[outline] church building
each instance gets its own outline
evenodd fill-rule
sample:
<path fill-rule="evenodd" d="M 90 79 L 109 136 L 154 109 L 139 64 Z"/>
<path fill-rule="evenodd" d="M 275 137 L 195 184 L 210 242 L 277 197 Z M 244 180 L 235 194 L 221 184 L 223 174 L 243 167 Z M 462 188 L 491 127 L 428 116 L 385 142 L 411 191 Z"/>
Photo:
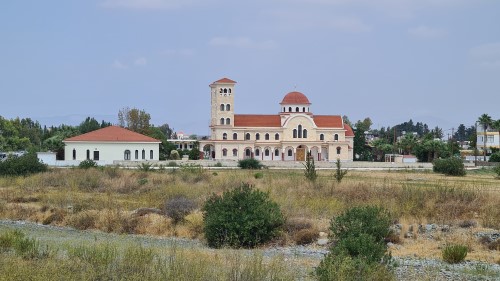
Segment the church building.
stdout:
<path fill-rule="evenodd" d="M 280 103 L 279 113 L 272 115 L 250 114 L 235 114 L 234 96 L 236 82 L 226 77 L 210 84 L 211 104 L 210 139 L 200 141 L 200 149 L 204 150 L 204 159 L 225 160 L 237 160 L 249 158 L 253 158 L 263 161 L 304 161 L 307 154 L 311 154 L 315 161 L 353 161 L 353 143 L 354 135 L 350 126 L 344 123 L 341 115 L 316 115 L 312 113 L 310 100 L 302 93 L 296 91 L 286 94 Z"/>

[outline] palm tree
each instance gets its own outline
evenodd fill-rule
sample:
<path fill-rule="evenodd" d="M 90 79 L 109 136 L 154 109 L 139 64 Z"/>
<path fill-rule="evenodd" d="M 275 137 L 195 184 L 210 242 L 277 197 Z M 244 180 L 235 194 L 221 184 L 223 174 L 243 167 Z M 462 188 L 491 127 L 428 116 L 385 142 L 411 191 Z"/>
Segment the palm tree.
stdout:
<path fill-rule="evenodd" d="M 493 120 L 492 119 L 488 114 L 482 114 L 478 119 L 477 123 L 478 122 L 481 126 L 482 125 L 484 133 L 483 142 L 483 152 L 484 160 L 486 163 L 486 149 L 487 131 L 486 133 L 488 126 L 490 126 L 491 125 Z"/>

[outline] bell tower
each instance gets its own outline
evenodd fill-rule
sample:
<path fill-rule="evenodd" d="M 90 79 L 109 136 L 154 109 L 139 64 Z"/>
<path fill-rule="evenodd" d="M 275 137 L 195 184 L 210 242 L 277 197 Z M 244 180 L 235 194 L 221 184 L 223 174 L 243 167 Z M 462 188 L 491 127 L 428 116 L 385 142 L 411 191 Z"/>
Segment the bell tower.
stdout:
<path fill-rule="evenodd" d="M 236 82 L 230 79 L 226 78 L 221 79 L 216 81 L 209 85 L 211 89 L 211 120 L 210 125 L 212 129 L 212 135 L 215 128 L 232 128 L 234 125 L 234 87 Z"/>

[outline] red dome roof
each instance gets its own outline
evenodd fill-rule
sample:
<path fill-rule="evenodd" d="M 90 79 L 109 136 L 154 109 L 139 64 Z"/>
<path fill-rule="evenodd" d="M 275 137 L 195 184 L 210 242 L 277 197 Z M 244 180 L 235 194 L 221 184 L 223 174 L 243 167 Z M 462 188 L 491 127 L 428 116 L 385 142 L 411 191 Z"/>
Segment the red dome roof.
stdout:
<path fill-rule="evenodd" d="M 287 94 L 285 96 L 280 104 L 305 104 L 309 105 L 310 103 L 307 97 L 303 94 L 299 92 L 295 91 Z"/>

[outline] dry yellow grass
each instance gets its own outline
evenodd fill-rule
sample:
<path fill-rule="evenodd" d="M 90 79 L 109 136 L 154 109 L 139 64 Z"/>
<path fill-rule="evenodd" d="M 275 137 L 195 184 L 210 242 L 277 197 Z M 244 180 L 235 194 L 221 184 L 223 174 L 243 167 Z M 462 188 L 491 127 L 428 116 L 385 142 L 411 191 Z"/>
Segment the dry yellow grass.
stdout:
<path fill-rule="evenodd" d="M 480 227 L 500 229 L 500 181 L 486 173 L 472 173 L 464 177 L 449 177 L 429 172 L 397 171 L 350 171 L 341 184 L 337 184 L 332 177 L 332 171 L 320 171 L 316 184 L 308 183 L 301 170 L 262 170 L 263 178 L 255 179 L 255 171 L 239 170 L 221 170 L 214 174 L 210 171 L 145 172 L 112 168 L 83 170 L 77 169 L 53 169 L 48 172 L 26 177 L 0 178 L 0 218 L 16 219 L 87 228 L 94 228 L 109 232 L 145 234 L 167 236 L 174 235 L 191 238 L 202 238 L 202 214 L 198 211 L 186 217 L 185 221 L 175 225 L 168 218 L 153 214 L 141 217 L 134 217 L 130 214 L 132 210 L 143 207 L 162 209 L 167 200 L 180 195 L 195 201 L 200 206 L 212 192 L 219 194 L 244 182 L 251 183 L 257 188 L 270 193 L 271 198 L 278 203 L 287 218 L 307 218 L 318 231 L 327 232 L 330 219 L 350 207 L 360 205 L 377 205 L 388 209 L 395 219 L 403 225 L 402 236 L 411 225 L 431 223 L 453 225 L 464 220 L 476 220 Z M 418 234 L 416 239 L 404 239 L 400 250 L 392 252 L 397 255 L 422 255 L 439 256 L 439 243 L 452 237 L 439 237 L 437 242 L 427 241 Z M 490 260 L 494 257 L 480 251 L 485 248 L 473 241 L 469 258 Z M 284 243 L 291 242 L 285 238 Z"/>

